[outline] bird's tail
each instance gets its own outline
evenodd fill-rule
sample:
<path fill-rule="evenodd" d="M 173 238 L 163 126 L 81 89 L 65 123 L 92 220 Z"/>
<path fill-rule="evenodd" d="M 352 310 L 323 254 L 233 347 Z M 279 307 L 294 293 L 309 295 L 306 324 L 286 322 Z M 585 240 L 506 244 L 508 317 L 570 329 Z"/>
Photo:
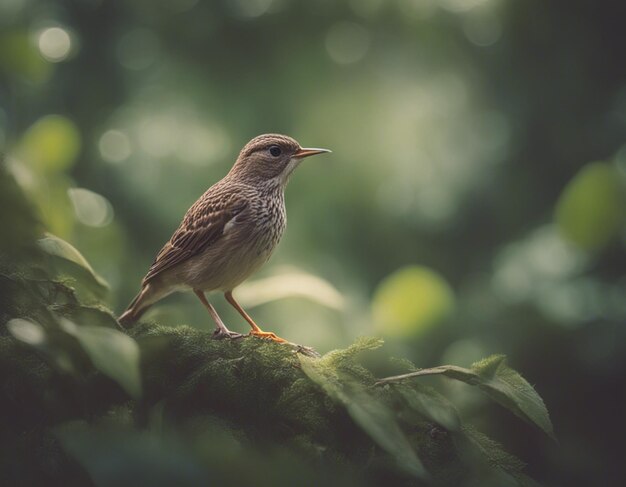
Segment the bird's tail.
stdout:
<path fill-rule="evenodd" d="M 131 302 L 126 309 L 118 319 L 118 322 L 124 327 L 128 327 L 137 321 L 144 313 L 148 309 L 152 302 L 145 303 L 147 292 L 146 294 L 147 289 L 145 287 Z"/>

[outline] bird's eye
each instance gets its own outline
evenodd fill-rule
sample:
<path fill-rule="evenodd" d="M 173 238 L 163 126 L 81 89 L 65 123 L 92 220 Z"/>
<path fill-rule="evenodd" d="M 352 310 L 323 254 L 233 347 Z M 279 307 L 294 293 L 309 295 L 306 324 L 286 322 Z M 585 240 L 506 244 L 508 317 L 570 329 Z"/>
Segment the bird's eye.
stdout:
<path fill-rule="evenodd" d="M 277 157 L 281 155 L 282 151 L 280 147 L 275 145 L 274 145 L 269 148 L 269 150 L 270 154 L 274 157 Z"/>

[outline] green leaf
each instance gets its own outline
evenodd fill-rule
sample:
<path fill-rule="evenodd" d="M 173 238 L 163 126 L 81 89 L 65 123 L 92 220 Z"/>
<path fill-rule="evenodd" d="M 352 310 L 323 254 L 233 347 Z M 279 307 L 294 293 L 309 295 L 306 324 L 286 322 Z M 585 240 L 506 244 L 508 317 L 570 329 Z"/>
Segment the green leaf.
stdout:
<path fill-rule="evenodd" d="M 411 388 L 397 383 L 392 385 L 395 391 L 402 399 L 406 406 L 402 411 L 415 411 L 450 431 L 457 431 L 460 427 L 460 420 L 457 412 L 453 405 L 447 399 L 432 388 L 418 384 L 414 384 Z"/>
<path fill-rule="evenodd" d="M 64 317 L 75 323 L 84 324 L 88 323 L 91 326 L 97 326 L 115 329 L 119 329 L 119 325 L 115 318 L 109 310 L 101 306 L 87 306 L 76 304 L 71 305 L 54 305 L 49 308 L 56 314 Z"/>
<path fill-rule="evenodd" d="M 393 411 L 375 396 L 366 391 L 364 387 L 355 381 L 341 380 L 334 365 L 337 361 L 338 355 L 331 352 L 326 358 L 316 359 L 297 354 L 303 370 L 310 379 L 317 384 L 331 397 L 345 406 L 352 419 L 382 448 L 394 457 L 402 468 L 411 474 L 419 478 L 427 478 L 427 472 L 398 424 Z M 348 356 L 356 352 L 360 347 L 352 347 L 346 351 Z"/>
<path fill-rule="evenodd" d="M 444 320 L 453 311 L 455 298 L 452 290 L 444 278 L 432 270 L 424 267 L 416 266 L 408 266 L 394 272 L 383 280 L 378 286 L 375 292 L 372 303 L 372 312 L 375 325 L 380 332 L 389 336 L 404 337 L 413 336 L 426 330 Z"/>
<path fill-rule="evenodd" d="M 324 355 L 323 360 L 320 364 L 324 363 L 327 367 L 337 369 L 337 368 L 349 366 L 354 364 L 354 358 L 362 352 L 374 350 L 381 347 L 384 342 L 382 339 L 375 337 L 359 337 L 356 342 L 345 349 L 334 350 Z"/>
<path fill-rule="evenodd" d="M 0 37 L 0 69 L 4 72 L 14 76 L 20 78 L 36 83 L 43 83 L 49 79 L 53 71 L 53 65 L 45 61 L 40 55 L 31 39 L 31 35 L 26 31 L 16 31 L 4 32 Z"/>
<path fill-rule="evenodd" d="M 58 338 L 51 330 L 47 330 L 43 325 L 29 319 L 15 318 L 8 321 L 6 325 L 8 331 L 14 338 L 32 347 L 39 352 L 53 365 L 62 372 L 69 373 L 74 373 L 77 369 L 72 356 L 71 352 L 68 348 L 66 343 L 59 342 Z"/>
<path fill-rule="evenodd" d="M 60 322 L 64 330 L 75 337 L 79 342 L 91 360 L 94 366 L 104 374 L 114 380 L 130 395 L 134 398 L 141 397 L 140 352 L 136 341 L 122 332 L 113 329 L 97 326 L 78 326 L 66 319 L 61 318 Z"/>
<path fill-rule="evenodd" d="M 473 454 L 472 457 L 467 459 L 469 464 L 476 468 L 485 460 L 488 466 L 493 470 L 493 475 L 489 476 L 484 472 L 480 475 L 481 481 L 488 485 L 514 485 L 524 487 L 540 487 L 535 481 L 523 473 L 526 466 L 521 460 L 504 450 L 500 444 L 472 427 L 465 425 L 462 429 L 462 435 L 457 435 L 455 439 L 461 453 L 468 453 Z"/>
<path fill-rule="evenodd" d="M 601 248 L 617 236 L 626 219 L 626 201 L 624 197 L 625 191 L 616 168 L 604 162 L 596 162 L 587 165 L 568 183 L 559 198 L 555 212 L 556 221 L 563 236 L 581 248 L 591 250 Z"/>
<path fill-rule="evenodd" d="M 30 202 L 26 200 L 22 191 L 15 180 L 13 175 L 8 172 L 6 160 L 3 154 L 0 154 L 0 217 L 4 230 L 0 239 L 0 253 L 2 264 L 10 255 L 12 264 L 15 264 L 14 257 L 20 254 L 34 243 L 38 234 L 40 224 L 34 214 L 33 208 Z"/>
<path fill-rule="evenodd" d="M 82 421 L 72 421 L 54 427 L 53 431 L 67 454 L 83 467 L 92 479 L 92 483 L 99 486 L 132 485 L 166 486 L 173 485 L 180 487 L 218 485 L 224 485 L 215 479 L 216 475 L 200 462 L 199 456 L 189 453 L 188 445 L 163 432 L 157 432 L 149 428 L 136 430 L 109 424 L 96 423 L 92 424 Z M 212 446 L 217 450 L 220 446 Z"/>
<path fill-rule="evenodd" d="M 459 431 L 461 422 L 456 409 L 452 403 L 445 397 L 432 387 L 415 382 L 410 383 L 402 382 L 389 383 L 390 390 L 403 402 L 401 410 L 407 412 L 399 414 L 406 416 L 417 414 L 420 420 L 424 417 L 450 431 Z M 414 364 L 407 359 L 400 359 L 391 357 L 390 361 L 395 364 L 412 372 L 418 370 Z"/>
<path fill-rule="evenodd" d="M 376 384 L 383 384 L 420 376 L 441 374 L 447 377 L 458 380 L 477 387 L 492 399 L 511 411 L 524 420 L 541 428 L 549 436 L 555 440 L 553 428 L 547 409 L 543 401 L 531 385 L 517 372 L 506 365 L 504 355 L 494 355 L 473 364 L 470 369 L 451 365 L 438 366 L 380 380 Z"/>
<path fill-rule="evenodd" d="M 36 121 L 25 133 L 18 147 L 18 153 L 21 159 L 26 161 L 40 173 L 60 173 L 73 165 L 80 151 L 81 143 L 81 137 L 77 125 L 69 119 L 59 115 L 47 115 Z"/>
<path fill-rule="evenodd" d="M 65 240 L 48 233 L 46 236 L 38 240 L 39 247 L 50 256 L 52 265 L 58 273 L 68 274 L 76 279 L 82 284 L 86 286 L 98 297 L 103 297 L 108 291 L 108 286 L 105 280 L 97 274 L 79 251 Z"/>

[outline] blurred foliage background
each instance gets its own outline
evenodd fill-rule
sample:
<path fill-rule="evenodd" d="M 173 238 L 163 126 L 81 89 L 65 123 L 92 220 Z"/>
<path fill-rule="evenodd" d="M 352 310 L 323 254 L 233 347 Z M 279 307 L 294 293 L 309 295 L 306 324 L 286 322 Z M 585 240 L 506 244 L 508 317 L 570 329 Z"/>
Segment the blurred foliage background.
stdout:
<path fill-rule="evenodd" d="M 618 485 L 622 468 L 626 366 L 626 81 L 624 9 L 618 2 L 469 0 L 263 0 L 203 1 L 5 0 L 0 3 L 0 147 L 9 170 L 36 206 L 47 230 L 75 245 L 110 286 L 109 305 L 120 312 L 138 289 L 140 279 L 189 206 L 206 188 L 226 174 L 243 144 L 259 133 L 280 132 L 294 136 L 305 146 L 329 147 L 334 154 L 302 164 L 287 187 L 288 231 L 270 263 L 237 293 L 256 318 L 276 333 L 324 352 L 350 343 L 359 335 L 381 335 L 395 353 L 423 367 L 447 362 L 465 366 L 491 353 L 504 353 L 541 393 L 552 415 L 559 444 L 551 444 L 464 385 L 446 384 L 448 394 L 493 436 L 529 463 L 530 475 L 549 485 Z M 210 331 L 214 325 L 193 296 L 176 295 L 155 306 L 146 317 L 170 325 L 185 323 Z M 242 332 L 247 326 L 217 295 L 212 301 L 231 328 Z"/>

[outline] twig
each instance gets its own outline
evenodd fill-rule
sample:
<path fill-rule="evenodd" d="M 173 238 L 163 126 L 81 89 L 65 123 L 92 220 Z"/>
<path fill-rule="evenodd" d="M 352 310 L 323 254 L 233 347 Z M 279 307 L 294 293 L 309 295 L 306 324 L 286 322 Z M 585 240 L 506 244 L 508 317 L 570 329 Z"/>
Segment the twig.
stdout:
<path fill-rule="evenodd" d="M 383 385 L 389 383 L 396 382 L 419 376 L 434 375 L 443 373 L 451 367 L 439 367 L 427 368 L 404 374 L 382 378 L 375 382 L 374 386 Z"/>

